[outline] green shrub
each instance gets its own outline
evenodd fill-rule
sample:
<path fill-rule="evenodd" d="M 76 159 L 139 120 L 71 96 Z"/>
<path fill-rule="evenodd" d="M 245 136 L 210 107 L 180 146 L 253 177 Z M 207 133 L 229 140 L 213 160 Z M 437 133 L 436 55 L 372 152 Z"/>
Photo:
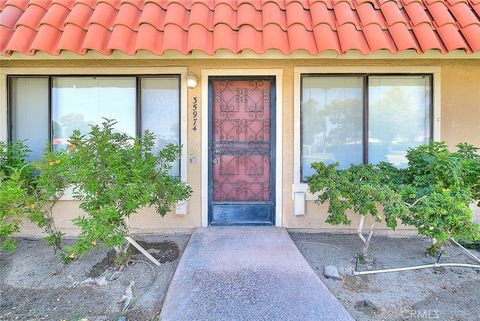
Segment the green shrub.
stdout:
<path fill-rule="evenodd" d="M 18 174 L 20 174 L 22 179 L 30 179 L 33 175 L 34 171 L 34 167 L 29 163 L 26 160 L 30 152 L 30 151 L 23 141 L 16 141 L 9 143 L 0 141 L 0 171 L 3 173 L 4 177 L 9 177 L 15 172 Z M 19 172 L 20 168 L 22 170 Z"/>
<path fill-rule="evenodd" d="M 25 160 L 28 155 L 29 151 L 22 141 L 17 141 L 12 143 L 0 142 L 0 248 L 9 252 L 15 251 L 16 247 L 16 243 L 11 234 L 19 231 L 24 217 L 30 206 L 34 206 L 33 201 L 30 195 L 29 182 L 32 176 L 34 169 Z"/>
<path fill-rule="evenodd" d="M 406 203 L 410 204 L 410 210 L 408 215 L 404 216 L 402 220 L 404 224 L 415 226 L 420 234 L 435 239 L 437 243 L 427 251 L 432 254 L 451 238 L 463 239 L 469 241 L 477 240 L 480 236 L 480 226 L 473 222 L 473 210 L 468 206 L 480 198 L 479 190 L 480 178 L 480 158 L 477 153 L 479 149 L 467 144 L 457 144 L 458 151 L 450 152 L 444 142 L 433 142 L 410 150 L 406 153 L 409 165 L 406 171 L 404 186 L 400 187 L 399 191 Z"/>
<path fill-rule="evenodd" d="M 460 159 L 462 159 L 464 171 L 462 177 L 466 184 L 466 185 L 471 187 L 472 194 L 472 198 L 477 201 L 477 206 L 480 206 L 480 148 L 466 143 L 462 143 L 457 145 L 458 150 L 456 153 Z"/>
<path fill-rule="evenodd" d="M 29 151 L 25 144 L 21 140 L 10 143 L 0 142 L 0 239 L 4 240 L 3 247 L 11 251 L 15 251 L 15 242 L 11 235 L 20 230 L 23 219 L 27 218 L 41 228 L 47 235 L 44 240 L 55 249 L 60 248 L 62 233 L 56 229 L 52 215 L 52 208 L 61 196 L 66 186 L 66 176 L 67 170 L 66 153 L 61 151 L 51 153 L 49 145 L 46 149 L 42 161 L 34 164 L 26 161 Z"/>
<path fill-rule="evenodd" d="M 351 210 L 362 216 L 359 228 L 359 236 L 365 244 L 364 253 L 368 247 L 373 225 L 367 240 L 361 233 L 365 216 L 370 215 L 378 222 L 382 220 L 377 210 L 377 204 L 382 206 L 387 227 L 394 229 L 398 220 L 407 225 L 412 225 L 417 229 L 419 234 L 429 237 L 436 241 L 426 252 L 433 254 L 439 250 L 443 244 L 452 238 L 473 242 L 480 239 L 480 226 L 473 222 L 473 210 L 468 206 L 475 202 L 480 202 L 480 160 L 479 149 L 469 144 L 458 144 L 456 153 L 449 151 L 445 142 L 433 142 L 411 149 L 407 152 L 408 168 L 398 169 L 388 163 L 381 163 L 377 165 L 352 165 L 349 169 L 336 170 L 337 164 L 327 165 L 320 163 L 311 164 L 316 173 L 307 179 L 311 193 L 318 193 L 317 203 L 329 202 L 327 222 L 331 224 L 351 224 L 346 211 Z"/>
<path fill-rule="evenodd" d="M 58 230 L 53 219 L 53 209 L 59 200 L 63 195 L 70 182 L 70 160 L 69 155 L 65 149 L 53 151 L 49 144 L 44 152 L 41 162 L 35 162 L 35 166 L 38 171 L 38 176 L 36 176 L 32 183 L 33 185 L 32 194 L 34 198 L 35 205 L 29 210 L 28 215 L 29 219 L 42 229 L 47 236 L 44 238 L 49 245 L 52 246 L 55 251 L 61 248 L 61 241 L 64 233 Z"/>
<path fill-rule="evenodd" d="M 128 218 L 143 206 L 155 206 L 157 211 L 161 216 L 165 215 L 176 202 L 187 199 L 191 193 L 191 188 L 178 178 L 170 175 L 173 162 L 179 158 L 181 150 L 179 146 L 169 145 L 156 155 L 153 151 L 154 145 L 154 135 L 146 131 L 142 137 L 134 139 L 125 134 L 114 132 L 115 121 L 107 120 L 100 126 L 92 126 L 89 135 L 81 135 L 79 131 L 75 131 L 69 141 L 69 175 L 74 191 L 74 197 L 82 202 L 80 208 L 87 214 L 74 220 L 74 224 L 79 227 L 81 231 L 79 237 L 74 245 L 66 247 L 64 258 L 66 261 L 77 258 L 94 247 L 103 244 L 110 248 L 115 248 L 119 254 L 126 250 L 124 237 L 130 234 Z"/>
<path fill-rule="evenodd" d="M 384 218 L 388 227 L 394 229 L 397 225 L 397 221 L 408 212 L 408 208 L 402 200 L 399 194 L 395 192 L 393 182 L 401 179 L 401 171 L 386 163 L 382 163 L 378 165 L 352 165 L 349 169 L 337 170 L 338 163 L 327 165 L 323 163 L 313 163 L 312 167 L 317 172 L 308 178 L 309 189 L 311 193 L 319 193 L 315 203 L 322 203 L 329 202 L 328 215 L 325 222 L 336 225 L 341 224 L 348 225 L 352 223 L 347 215 L 347 211 L 351 210 L 361 216 L 358 234 L 364 244 L 362 255 L 366 255 L 373 232 L 373 224 L 371 225 L 369 234 L 366 239 L 362 233 L 365 216 L 371 216 L 375 222 L 381 222 L 382 218 L 378 211 L 378 205 L 382 205 Z"/>

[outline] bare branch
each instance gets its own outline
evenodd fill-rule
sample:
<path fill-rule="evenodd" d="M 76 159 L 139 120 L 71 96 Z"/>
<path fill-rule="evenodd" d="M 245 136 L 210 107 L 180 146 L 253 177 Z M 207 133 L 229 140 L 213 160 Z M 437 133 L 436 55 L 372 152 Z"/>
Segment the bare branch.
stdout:
<path fill-rule="evenodd" d="M 367 240 L 365 238 L 362 233 L 363 230 L 365 217 L 362 214 L 361 217 L 358 228 L 357 233 L 360 238 L 365 245 L 367 244 Z"/>
<path fill-rule="evenodd" d="M 426 197 L 426 195 L 423 196 L 415 201 L 414 203 L 410 204 L 406 202 L 404 203 L 408 206 L 406 207 L 412 208 L 418 203 Z"/>

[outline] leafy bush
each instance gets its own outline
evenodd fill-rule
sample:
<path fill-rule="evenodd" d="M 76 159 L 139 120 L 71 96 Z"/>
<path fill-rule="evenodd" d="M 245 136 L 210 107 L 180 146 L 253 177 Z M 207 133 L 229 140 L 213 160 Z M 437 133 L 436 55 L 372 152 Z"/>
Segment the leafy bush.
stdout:
<path fill-rule="evenodd" d="M 329 202 L 327 222 L 331 224 L 351 224 L 345 211 L 352 210 L 361 216 L 358 233 L 364 244 L 364 253 L 366 252 L 372 233 L 372 224 L 368 238 L 362 236 L 364 217 L 370 215 L 378 222 L 382 221 L 376 206 L 381 205 L 387 226 L 394 229 L 398 220 L 407 225 L 414 225 L 420 234 L 434 239 L 436 243 L 427 251 L 431 254 L 437 252 L 445 242 L 452 238 L 473 241 L 480 239 L 480 226 L 473 222 L 473 211 L 468 205 L 480 201 L 480 162 L 479 149 L 469 144 L 459 144 L 457 152 L 450 152 L 444 142 L 432 142 L 432 143 L 411 149 L 407 152 L 408 168 L 399 169 L 388 163 L 381 163 L 377 165 L 352 165 L 349 169 L 336 170 L 338 164 L 328 165 L 321 163 L 311 164 L 317 173 L 308 178 L 310 192 L 318 194 L 317 203 Z"/>
<path fill-rule="evenodd" d="M 134 139 L 125 134 L 114 132 L 115 121 L 107 120 L 100 126 L 92 126 L 89 135 L 81 135 L 79 131 L 75 131 L 69 141 L 70 180 L 73 185 L 75 198 L 82 201 L 80 207 L 87 215 L 74 219 L 74 224 L 81 229 L 80 236 L 74 245 L 66 247 L 64 258 L 66 261 L 77 258 L 101 243 L 110 248 L 114 247 L 118 253 L 125 251 L 125 236 L 129 235 L 128 218 L 143 206 L 155 206 L 158 213 L 163 217 L 177 201 L 185 200 L 191 195 L 191 188 L 177 178 L 170 175 L 173 162 L 179 158 L 181 150 L 180 146 L 168 145 L 158 154 L 153 153 L 154 143 L 154 137 L 153 133 L 145 132 L 142 137 Z"/>
<path fill-rule="evenodd" d="M 29 150 L 22 141 L 17 141 L 13 143 L 0 142 L 0 248 L 12 252 L 16 250 L 16 243 L 11 234 L 19 231 L 23 219 L 28 209 L 29 204 L 32 204 L 32 200 L 29 194 L 29 180 L 32 176 L 33 172 L 33 168 L 25 160 L 28 154 Z"/>
<path fill-rule="evenodd" d="M 44 238 L 48 244 L 53 247 L 55 251 L 61 248 L 61 239 L 64 234 L 56 228 L 53 216 L 53 209 L 55 205 L 63 195 L 70 182 L 70 171 L 69 156 L 66 150 L 62 150 L 52 151 L 50 144 L 45 150 L 41 161 L 34 164 L 39 173 L 32 182 L 33 186 L 32 192 L 34 204 L 29 211 L 28 218 L 44 231 L 48 235 Z"/>
<path fill-rule="evenodd" d="M 369 215 L 377 222 L 381 223 L 382 219 L 378 211 L 378 204 L 382 205 L 384 216 L 387 226 L 393 229 L 397 226 L 397 220 L 407 213 L 408 209 L 400 197 L 390 185 L 393 177 L 398 178 L 400 173 L 391 165 L 384 163 L 377 165 L 352 165 L 349 169 L 337 170 L 338 163 L 327 165 L 320 163 L 311 164 L 316 173 L 308 178 L 309 189 L 311 193 L 319 193 L 315 203 L 329 202 L 328 215 L 326 222 L 335 225 L 339 224 L 350 225 L 351 221 L 346 214 L 349 209 L 362 216 L 358 229 L 358 234 L 364 244 L 362 255 L 366 255 L 372 235 L 374 224 L 371 225 L 369 234 L 366 239 L 362 233 L 365 217 Z"/>
<path fill-rule="evenodd" d="M 477 201 L 477 206 L 480 206 L 480 148 L 466 143 L 462 143 L 457 145 L 458 150 L 456 153 L 462 161 L 464 170 L 462 177 L 466 184 L 471 187 L 472 194 L 472 198 Z"/>
<path fill-rule="evenodd" d="M 445 242 L 452 238 L 473 241 L 480 238 L 480 227 L 473 223 L 473 211 L 468 205 L 480 200 L 479 188 L 480 180 L 480 157 L 477 153 L 479 149 L 467 144 L 459 144 L 457 152 L 450 152 L 444 142 L 433 142 L 408 151 L 407 158 L 410 164 L 406 170 L 404 186 L 400 190 L 403 199 L 410 204 L 410 213 L 403 218 L 403 223 L 415 226 L 420 234 L 435 239 L 436 243 L 427 251 L 432 254 L 438 251 Z"/>
<path fill-rule="evenodd" d="M 10 143 L 0 142 L 0 239 L 4 239 L 3 248 L 11 251 L 15 251 L 15 242 L 11 235 L 19 231 L 24 218 L 28 218 L 47 234 L 45 241 L 56 249 L 60 248 L 62 233 L 56 229 L 52 215 L 52 210 L 66 186 L 66 162 L 60 160 L 65 158 L 67 154 L 60 152 L 51 152 L 49 146 L 45 151 L 43 160 L 35 165 L 26 161 L 29 151 L 23 141 L 17 141 Z"/>
<path fill-rule="evenodd" d="M 34 171 L 34 167 L 26 161 L 30 151 L 23 141 L 15 141 L 11 143 L 0 141 L 0 171 L 3 173 L 4 177 L 10 177 L 14 172 L 18 172 L 21 168 L 20 176 L 24 179 L 28 179 L 32 177 Z"/>

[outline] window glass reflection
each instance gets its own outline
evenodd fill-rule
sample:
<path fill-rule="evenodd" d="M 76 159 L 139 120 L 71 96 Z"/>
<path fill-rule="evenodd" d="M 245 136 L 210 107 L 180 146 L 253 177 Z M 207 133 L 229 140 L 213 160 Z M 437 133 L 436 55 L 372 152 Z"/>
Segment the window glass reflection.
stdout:
<path fill-rule="evenodd" d="M 317 162 L 331 163 L 339 162 L 342 169 L 354 164 L 361 163 L 363 159 L 362 137 L 363 127 L 363 77 L 304 77 L 302 83 L 302 100 L 301 104 L 302 128 L 302 180 L 313 173 L 310 163 Z"/>
<path fill-rule="evenodd" d="M 180 129 L 179 82 L 178 77 L 142 77 L 141 82 L 141 91 L 142 113 L 141 121 L 142 125 L 142 130 L 148 130 L 154 133 L 156 137 L 156 143 L 155 150 L 159 150 L 168 144 L 180 144 Z M 179 176 L 179 163 L 178 161 L 172 170 L 172 174 Z"/>
<path fill-rule="evenodd" d="M 10 79 L 10 99 L 11 121 L 12 129 L 11 127 L 12 140 L 23 140 L 31 151 L 27 160 L 40 160 L 45 147 L 49 139 L 48 135 L 49 131 L 48 126 L 48 77 L 15 77 Z"/>
<path fill-rule="evenodd" d="M 136 81 L 135 77 L 54 77 L 52 85 L 52 121 L 53 139 L 52 143 L 55 148 L 62 148 L 66 146 L 68 139 L 72 134 L 74 130 L 80 130 L 81 133 L 87 133 L 90 129 L 90 125 L 99 125 L 105 120 L 102 118 L 114 119 L 118 122 L 115 127 L 118 132 L 124 133 L 134 137 L 136 133 L 135 131 L 136 107 Z"/>
<path fill-rule="evenodd" d="M 407 165 L 406 154 L 407 149 L 428 143 L 430 137 L 430 77 L 426 76 L 370 76 L 369 81 L 369 163 L 376 163 L 383 161 L 388 161 L 399 167 Z"/>

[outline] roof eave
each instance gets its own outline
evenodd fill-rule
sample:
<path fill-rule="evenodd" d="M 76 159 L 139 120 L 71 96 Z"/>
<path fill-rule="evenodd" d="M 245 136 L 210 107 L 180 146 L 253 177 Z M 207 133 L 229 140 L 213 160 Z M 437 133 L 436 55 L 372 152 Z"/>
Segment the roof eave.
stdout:
<path fill-rule="evenodd" d="M 187 55 L 185 55 L 177 51 L 167 51 L 162 55 L 156 55 L 148 51 L 139 51 L 134 55 L 129 55 L 120 51 L 115 51 L 110 55 L 105 55 L 95 51 L 90 51 L 83 55 L 79 55 L 65 50 L 58 55 L 51 55 L 45 52 L 38 51 L 35 55 L 26 55 L 16 52 L 9 56 L 0 56 L 0 60 L 90 60 L 97 59 L 101 60 L 122 59 L 179 59 L 183 60 L 198 59 L 336 59 L 340 60 L 345 59 L 365 60 L 374 59 L 418 59 L 422 60 L 427 59 L 480 59 L 480 52 L 467 53 L 463 50 L 457 50 L 446 53 L 432 50 L 424 53 L 418 53 L 412 49 L 397 53 L 392 53 L 387 50 L 381 50 L 367 54 L 363 54 L 358 51 L 349 51 L 343 54 L 339 54 L 334 51 L 327 51 L 314 55 L 311 54 L 306 51 L 296 51 L 292 54 L 286 55 L 277 50 L 269 50 L 264 53 L 260 54 L 248 50 L 238 53 L 233 53 L 227 50 L 219 50 L 213 55 L 209 55 L 199 51 L 195 51 Z"/>

